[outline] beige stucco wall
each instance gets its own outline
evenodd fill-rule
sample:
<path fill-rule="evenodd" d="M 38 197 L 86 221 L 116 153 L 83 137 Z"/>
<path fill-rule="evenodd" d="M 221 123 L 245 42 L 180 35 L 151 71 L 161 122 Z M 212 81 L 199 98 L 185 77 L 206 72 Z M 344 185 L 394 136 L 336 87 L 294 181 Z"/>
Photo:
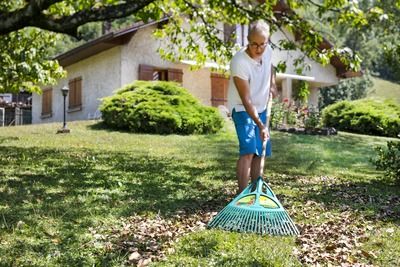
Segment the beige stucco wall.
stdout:
<path fill-rule="evenodd" d="M 120 54 L 121 47 L 115 47 L 74 64 L 66 68 L 67 74 L 67 78 L 61 79 L 57 85 L 53 86 L 52 106 L 53 116 L 45 119 L 41 119 L 42 99 L 42 95 L 33 94 L 32 117 L 32 123 L 45 123 L 63 120 L 63 98 L 60 90 L 64 85 L 68 85 L 68 80 L 78 77 L 82 77 L 82 110 L 69 113 L 67 113 L 67 121 L 80 120 L 88 119 L 88 113 L 93 114 L 97 109 L 100 102 L 99 98 L 110 95 L 113 90 L 120 87 L 120 69 L 121 65 Z M 68 106 L 68 97 L 67 99 L 67 108 Z"/>
<path fill-rule="evenodd" d="M 188 88 L 190 93 L 196 97 L 205 105 L 211 106 L 211 73 L 209 69 L 203 69 L 195 71 L 191 71 L 189 65 L 181 65 L 183 70 L 183 87 Z"/>
<path fill-rule="evenodd" d="M 315 81 L 313 82 L 315 86 L 325 86 L 337 84 L 339 80 L 336 76 L 336 70 L 333 66 L 329 64 L 324 66 L 306 57 L 304 62 L 311 65 L 311 70 L 305 70 L 303 75 L 308 76 L 315 77 Z M 286 73 L 291 74 L 296 74 L 294 65 L 293 63 L 295 59 L 303 55 L 301 51 L 298 50 L 294 51 L 280 51 L 276 48 L 273 52 L 273 56 L 272 60 L 274 65 L 278 64 L 281 61 L 285 59 L 287 68 L 286 69 Z M 279 40 L 288 38 L 293 41 L 293 35 L 285 30 L 285 32 L 277 31 L 271 37 L 271 41 L 277 45 Z"/>
<path fill-rule="evenodd" d="M 188 89 L 190 93 L 200 99 L 203 104 L 207 105 L 211 105 L 211 85 L 210 76 L 211 74 L 209 69 L 204 69 L 196 71 L 191 71 L 189 65 L 185 64 L 169 62 L 161 59 L 160 55 L 157 53 L 161 40 L 153 38 L 152 33 L 156 26 L 150 26 L 152 27 L 147 27 L 138 31 L 127 45 L 123 46 L 121 52 L 121 84 L 126 84 L 138 79 L 139 69 L 139 64 L 145 64 L 163 68 L 175 68 L 183 70 L 183 86 Z"/>

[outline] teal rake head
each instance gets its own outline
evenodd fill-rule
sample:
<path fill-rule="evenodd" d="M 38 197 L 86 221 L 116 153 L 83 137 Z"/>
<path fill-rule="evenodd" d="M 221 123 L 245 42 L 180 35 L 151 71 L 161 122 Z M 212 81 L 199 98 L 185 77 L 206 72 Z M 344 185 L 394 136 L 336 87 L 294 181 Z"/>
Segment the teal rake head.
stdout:
<path fill-rule="evenodd" d="M 230 231 L 249 232 L 257 233 L 263 235 L 299 235 L 299 231 L 267 183 L 260 177 L 248 186 L 211 220 L 208 225 L 209 228 L 217 228 Z"/>

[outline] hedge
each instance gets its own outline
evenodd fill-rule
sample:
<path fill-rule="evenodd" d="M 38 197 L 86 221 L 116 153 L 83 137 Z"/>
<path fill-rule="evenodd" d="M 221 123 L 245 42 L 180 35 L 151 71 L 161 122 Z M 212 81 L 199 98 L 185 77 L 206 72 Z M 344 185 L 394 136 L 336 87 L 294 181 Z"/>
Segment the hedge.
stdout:
<path fill-rule="evenodd" d="M 349 101 L 341 101 L 327 107 L 322 111 L 322 118 L 323 124 L 327 127 L 334 127 L 339 130 L 347 131 L 356 133 L 394 137 L 396 137 L 400 132 L 400 106 L 392 101 L 387 101 L 381 102 L 370 99 L 361 99 L 363 100 Z"/>
<path fill-rule="evenodd" d="M 133 83 L 125 86 L 116 92 L 116 94 L 102 99 L 102 103 L 100 109 L 105 124 L 112 128 L 127 130 L 133 132 L 144 133 L 167 134 L 197 134 L 215 133 L 223 127 L 223 120 L 216 108 L 204 106 L 184 88 L 178 84 L 173 82 L 153 81 L 137 81 Z"/>

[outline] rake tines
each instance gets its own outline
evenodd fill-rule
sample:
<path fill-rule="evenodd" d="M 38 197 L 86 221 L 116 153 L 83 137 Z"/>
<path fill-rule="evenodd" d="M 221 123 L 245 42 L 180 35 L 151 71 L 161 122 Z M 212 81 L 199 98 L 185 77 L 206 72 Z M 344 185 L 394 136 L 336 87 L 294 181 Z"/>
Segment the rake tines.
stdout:
<path fill-rule="evenodd" d="M 299 231 L 267 183 L 263 181 L 262 177 L 259 177 L 255 182 L 251 184 L 241 193 L 234 199 L 211 220 L 208 225 L 209 228 L 217 228 L 231 231 L 248 232 L 257 233 L 263 235 L 267 234 L 272 235 L 298 235 Z"/>

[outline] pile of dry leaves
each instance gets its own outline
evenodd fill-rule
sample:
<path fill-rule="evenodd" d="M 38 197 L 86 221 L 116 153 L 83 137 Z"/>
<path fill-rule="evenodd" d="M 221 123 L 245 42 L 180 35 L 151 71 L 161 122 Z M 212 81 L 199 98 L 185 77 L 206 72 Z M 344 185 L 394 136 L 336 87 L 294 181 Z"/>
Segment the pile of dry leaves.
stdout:
<path fill-rule="evenodd" d="M 299 248 L 295 248 L 294 252 L 303 264 L 317 266 L 323 265 L 340 266 L 374 266 L 365 263 L 377 257 L 373 252 L 362 249 L 363 243 L 369 239 L 373 227 L 371 223 L 357 218 L 349 212 L 345 212 L 338 215 L 332 216 L 327 222 L 317 225 L 309 224 L 301 226 L 301 235 L 297 238 L 296 242 Z"/>
<path fill-rule="evenodd" d="M 120 225 L 116 226 L 107 234 L 98 234 L 96 229 L 90 229 L 97 242 L 102 244 L 104 248 L 111 251 L 117 249 L 128 253 L 128 264 L 139 266 L 147 266 L 150 262 L 160 260 L 164 258 L 167 252 L 172 252 L 172 243 L 185 234 L 205 229 L 207 223 L 216 213 L 201 211 L 195 214 L 189 214 L 185 212 L 181 212 L 167 219 L 158 216 L 151 218 L 142 217 L 137 215 L 126 218 L 122 221 Z"/>

